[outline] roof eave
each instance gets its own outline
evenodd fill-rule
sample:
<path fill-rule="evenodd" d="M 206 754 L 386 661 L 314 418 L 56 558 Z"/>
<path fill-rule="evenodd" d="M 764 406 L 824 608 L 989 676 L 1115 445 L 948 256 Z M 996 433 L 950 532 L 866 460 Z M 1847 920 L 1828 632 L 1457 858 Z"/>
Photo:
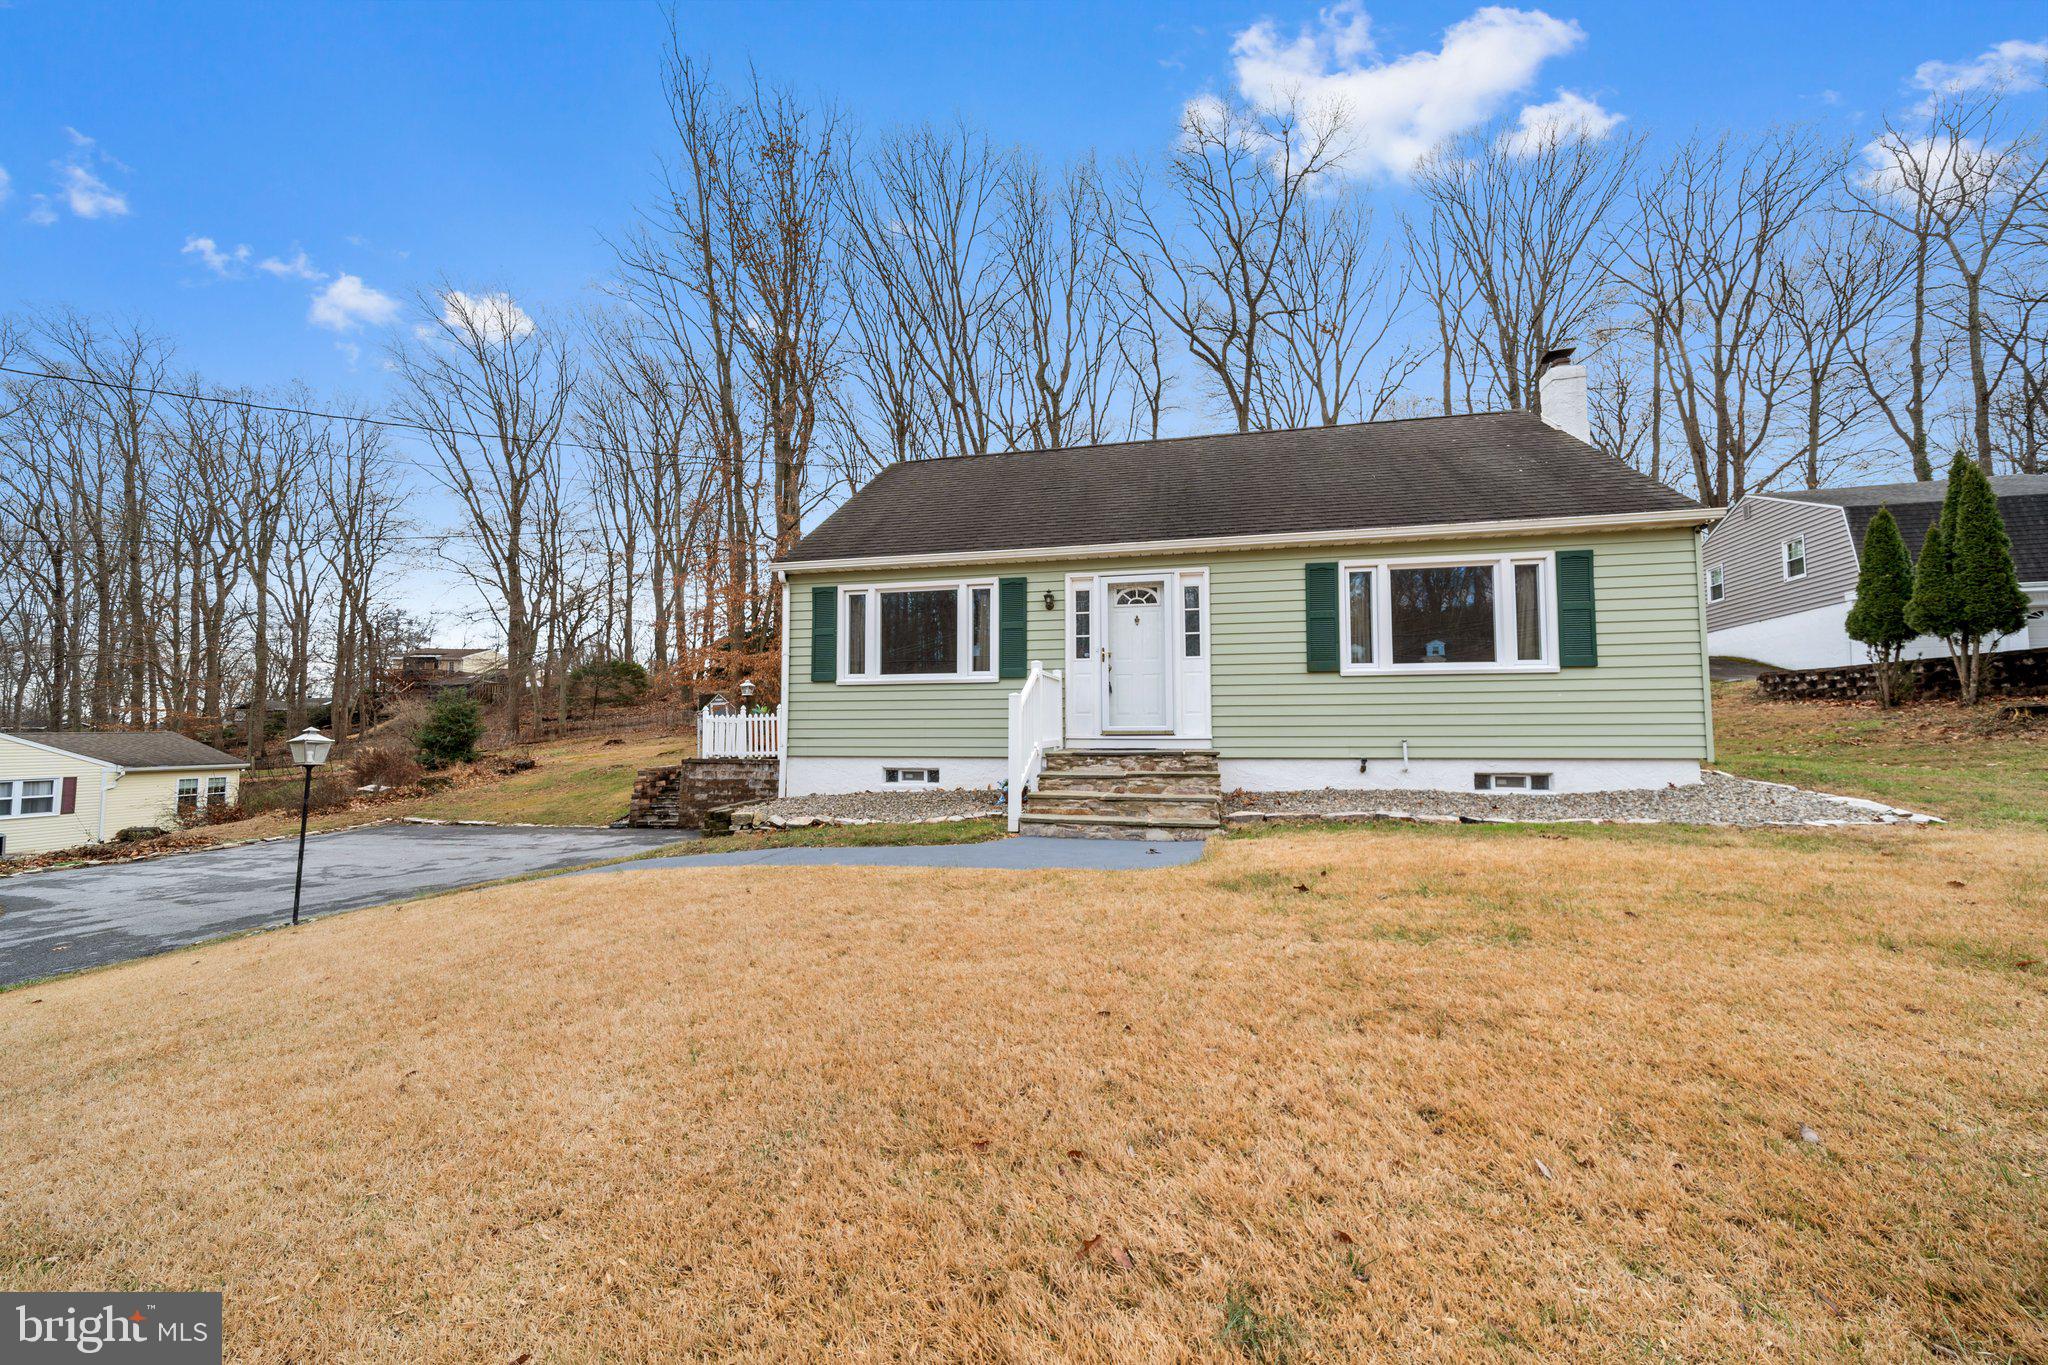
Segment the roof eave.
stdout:
<path fill-rule="evenodd" d="M 222 762 L 164 765 L 124 765 L 122 771 L 129 773 L 152 772 L 203 771 L 217 771 L 228 768 L 246 769 L 251 766 L 247 761 L 231 760 Z"/>
<path fill-rule="evenodd" d="M 1178 553 L 1306 547 L 1420 540 L 1457 539 L 1676 527 L 1709 527 L 1725 515 L 1725 509 L 1696 506 L 1638 513 L 1605 514 L 1295 532 L 1002 549 L 772 561 L 777 574 L 831 571 L 845 569 L 916 568 L 967 562 L 978 563 L 1136 557 Z"/>

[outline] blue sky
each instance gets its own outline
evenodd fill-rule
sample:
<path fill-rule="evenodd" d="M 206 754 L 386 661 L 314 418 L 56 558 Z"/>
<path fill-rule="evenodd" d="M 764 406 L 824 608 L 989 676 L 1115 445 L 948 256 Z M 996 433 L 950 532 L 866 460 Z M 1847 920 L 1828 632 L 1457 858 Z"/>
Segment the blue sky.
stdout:
<path fill-rule="evenodd" d="M 605 238 L 629 225 L 670 137 L 658 77 L 666 20 L 655 4 L 102 5 L 75 0 L 0 0 L 0 312 L 58 305 L 141 321 L 177 342 L 180 364 L 220 384 L 261 387 L 302 380 L 320 401 L 384 399 L 383 347 L 402 331 L 416 293 L 443 281 L 473 291 L 506 291 L 533 312 L 577 308 L 612 264 Z M 2048 6 L 2029 4 L 1544 3 L 1515 10 L 1403 3 L 981 4 L 802 5 L 755 3 L 684 5 L 677 16 L 688 47 L 729 80 L 748 68 L 837 105 L 866 128 L 958 115 L 1056 162 L 1094 147 L 1107 158 L 1158 152 L 1186 100 L 1301 71 L 1395 107 L 1380 112 L 1402 136 L 1433 130 L 1404 100 L 1448 123 L 1564 102 L 1658 139 L 1709 128 L 1816 119 L 1847 137 L 1916 98 L 1911 79 L 1923 62 L 1969 63 L 1997 43 L 2048 39 Z M 450 598 L 470 595 L 445 572 L 427 569 L 409 606 L 441 605 L 451 643 L 483 643 L 492 633 Z M 432 492 L 414 490 L 413 520 L 430 528 L 448 520 Z"/>
<path fill-rule="evenodd" d="M 0 152 L 10 191 L 0 206 L 0 309 L 53 303 L 141 317 L 177 340 L 184 363 L 221 382 L 261 385 L 302 378 L 317 391 L 379 396 L 377 304 L 313 319 L 312 297 L 345 275 L 398 302 L 444 276 L 461 285 L 508 289 L 525 304 L 573 306 L 609 263 L 603 236 L 628 223 L 666 130 L 657 77 L 663 15 L 645 4 L 103 5 L 64 0 L 0 0 Z M 958 114 L 1057 159 L 1094 145 L 1110 155 L 1156 151 L 1185 98 L 1236 86 L 1231 44 L 1261 18 L 1282 43 L 1317 24 L 1316 5 L 1235 3 L 1131 5 L 744 5 L 686 5 L 678 15 L 689 46 L 730 76 L 746 66 L 836 101 L 869 127 Z M 1907 79 L 1924 60 L 1962 61 L 2001 40 L 2048 35 L 2048 8 L 2035 4 L 1642 4 L 1542 5 L 1581 32 L 1502 104 L 1503 113 L 1570 89 L 1653 134 L 1815 117 L 1844 130 L 1908 98 Z M 1435 51 L 1474 5 L 1370 4 L 1370 63 Z M 186 244 L 202 236 L 225 258 L 226 278 Z M 82 184 L 96 217 L 79 217 L 67 191 Z"/>

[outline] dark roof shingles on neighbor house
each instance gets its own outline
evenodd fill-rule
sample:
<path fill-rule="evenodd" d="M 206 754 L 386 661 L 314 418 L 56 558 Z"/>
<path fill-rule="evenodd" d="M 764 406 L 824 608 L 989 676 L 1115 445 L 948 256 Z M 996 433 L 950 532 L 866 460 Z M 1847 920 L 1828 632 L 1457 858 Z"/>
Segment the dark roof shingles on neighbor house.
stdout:
<path fill-rule="evenodd" d="M 1792 500 L 1840 506 L 1844 509 L 1859 558 L 1867 527 L 1879 508 L 1889 506 L 1916 561 L 1929 528 L 1938 517 L 1946 492 L 1946 479 L 1834 489 L 1788 491 L 1768 495 Z M 2048 581 L 2048 475 L 1994 476 L 1990 481 L 2012 544 L 2017 574 L 2022 581 Z"/>
<path fill-rule="evenodd" d="M 187 736 L 169 731 L 40 732 L 24 731 L 16 735 L 21 739 L 128 769 L 242 766 L 242 760 Z"/>
<path fill-rule="evenodd" d="M 797 567 L 809 561 L 1113 544 L 1696 509 L 1699 505 L 1525 411 L 1396 421 L 905 462 L 885 469 L 794 547 L 785 561 Z"/>

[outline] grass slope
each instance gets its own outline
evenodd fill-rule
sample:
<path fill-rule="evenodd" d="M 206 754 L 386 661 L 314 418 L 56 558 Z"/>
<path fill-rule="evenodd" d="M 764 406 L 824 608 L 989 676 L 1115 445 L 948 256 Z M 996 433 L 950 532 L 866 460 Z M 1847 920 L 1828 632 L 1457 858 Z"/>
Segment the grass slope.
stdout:
<path fill-rule="evenodd" d="M 2001 721 L 1995 701 L 1971 710 L 1945 703 L 1911 706 L 1887 713 L 1865 704 L 1759 701 L 1751 682 L 1715 686 L 1715 719 L 1719 766 L 1740 775 L 1877 800 L 1974 824 L 2048 830 L 2048 726 L 2038 721 Z"/>
<path fill-rule="evenodd" d="M 518 751 L 533 757 L 537 766 L 525 772 L 486 779 L 441 792 L 353 809 L 316 814 L 310 823 L 313 829 L 334 829 L 376 820 L 406 817 L 573 826 L 604 826 L 627 814 L 634 777 L 640 769 L 673 763 L 694 753 L 694 735 L 631 736 L 611 745 L 602 738 L 585 738 L 540 744 Z M 239 839 L 297 832 L 297 811 L 294 807 L 215 827 L 222 839 Z"/>

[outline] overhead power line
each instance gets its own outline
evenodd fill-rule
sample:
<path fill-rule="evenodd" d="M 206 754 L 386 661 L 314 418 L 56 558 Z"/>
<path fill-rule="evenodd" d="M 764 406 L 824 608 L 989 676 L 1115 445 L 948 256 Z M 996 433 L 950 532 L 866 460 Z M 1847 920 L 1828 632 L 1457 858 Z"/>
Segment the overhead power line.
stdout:
<path fill-rule="evenodd" d="M 205 394 L 158 387 L 120 383 L 88 376 L 27 369 L 0 364 L 0 372 L 26 378 L 91 386 L 116 391 L 185 401 L 215 403 L 249 410 L 360 424 L 431 437 L 463 436 L 483 443 L 500 439 L 468 428 L 434 426 L 399 419 L 376 417 L 358 413 L 337 413 L 239 398 L 224 394 Z M 598 446 L 558 436 L 554 444 L 598 455 L 626 454 L 651 459 L 679 458 L 679 452 L 660 452 L 631 448 Z"/>

